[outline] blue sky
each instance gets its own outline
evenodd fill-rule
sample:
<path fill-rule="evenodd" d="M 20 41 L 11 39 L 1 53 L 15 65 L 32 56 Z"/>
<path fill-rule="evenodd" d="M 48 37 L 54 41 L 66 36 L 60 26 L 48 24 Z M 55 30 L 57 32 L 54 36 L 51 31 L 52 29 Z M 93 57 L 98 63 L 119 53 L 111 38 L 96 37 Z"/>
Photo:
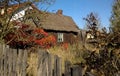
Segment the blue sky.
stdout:
<path fill-rule="evenodd" d="M 75 22 L 79 27 L 79 28 L 83 29 L 85 24 L 85 20 L 84 22 L 83 18 L 86 17 L 90 12 L 94 12 L 98 14 L 98 16 L 100 19 L 102 26 L 108 27 L 109 23 L 109 19 L 111 15 L 112 5 L 114 0 L 56 0 L 54 4 L 50 6 L 47 10 L 50 12 L 54 12 L 55 13 L 58 9 L 62 9 L 63 10 L 63 14 L 69 16 L 71 16 Z"/>

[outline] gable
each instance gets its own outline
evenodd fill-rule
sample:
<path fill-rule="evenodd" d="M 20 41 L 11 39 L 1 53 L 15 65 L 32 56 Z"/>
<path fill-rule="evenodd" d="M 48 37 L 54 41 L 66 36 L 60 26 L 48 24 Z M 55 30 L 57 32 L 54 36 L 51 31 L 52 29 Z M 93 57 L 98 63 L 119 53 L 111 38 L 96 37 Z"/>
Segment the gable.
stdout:
<path fill-rule="evenodd" d="M 26 3 L 21 3 L 21 4 L 14 4 L 14 5 L 11 5 L 7 8 L 7 14 L 12 15 L 11 21 L 19 19 L 25 16 L 25 13 L 28 9 L 33 9 L 34 8 L 35 9 L 38 9 L 32 4 L 31 3 L 27 3 L 27 2 Z M 5 12 L 5 8 L 4 7 L 0 7 L 1 10 L 1 15 L 4 15 Z M 13 15 L 12 14 L 13 14 Z"/>
<path fill-rule="evenodd" d="M 25 16 L 25 12 L 30 9 L 34 9 L 30 6 L 26 6 L 28 7 L 22 7 L 19 9 L 18 7 L 18 11 L 16 11 L 14 15 L 12 17 L 11 21 L 16 20 L 17 20 L 24 17 Z"/>

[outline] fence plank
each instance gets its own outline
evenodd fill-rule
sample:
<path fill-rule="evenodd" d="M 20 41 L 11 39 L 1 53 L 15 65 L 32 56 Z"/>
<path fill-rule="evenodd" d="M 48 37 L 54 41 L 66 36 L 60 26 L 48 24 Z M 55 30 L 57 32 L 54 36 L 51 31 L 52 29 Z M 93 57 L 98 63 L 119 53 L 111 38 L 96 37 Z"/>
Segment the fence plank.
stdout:
<path fill-rule="evenodd" d="M 12 76 L 12 49 L 8 48 L 8 52 L 7 50 L 8 56 L 8 75 L 11 76 Z"/>
<path fill-rule="evenodd" d="M 6 59 L 5 57 L 6 62 L 4 63 L 7 63 L 3 66 L 6 66 L 6 70 L 5 68 L 6 72 L 6 76 L 9 76 L 8 72 L 9 74 L 9 51 L 10 49 L 9 48 L 5 48 L 6 50 Z"/>
<path fill-rule="evenodd" d="M 48 76 L 48 54 L 45 50 L 44 52 L 44 55 L 43 58 L 44 56 L 43 60 L 44 58 L 43 65 L 45 67 L 42 68 L 43 72 L 43 76 Z"/>
<path fill-rule="evenodd" d="M 48 76 L 52 76 L 52 55 L 50 54 L 48 54 Z"/>
<path fill-rule="evenodd" d="M 3 45 L 0 45 L 0 49 L 1 47 L 0 52 L 0 76 L 26 76 L 27 65 L 28 55 L 28 53 L 29 55 L 28 50 L 23 50 L 21 49 L 19 50 L 7 48 Z M 60 59 L 56 54 L 55 56 L 53 55 L 48 53 L 48 52 L 44 50 L 40 50 L 36 53 L 35 51 L 35 55 L 37 54 L 37 57 L 35 58 L 38 58 L 38 63 L 37 67 L 34 67 L 37 69 L 37 73 L 36 76 L 62 76 L 62 71 L 61 67 L 62 67 L 61 61 L 61 57 Z M 64 76 L 82 76 L 81 73 L 82 75 L 81 71 L 81 67 L 79 66 L 77 66 L 71 67 L 71 63 L 68 61 L 66 61 L 65 64 L 65 72 Z M 30 52 L 33 53 L 34 53 L 34 52 Z M 52 57 L 54 56 L 54 58 Z"/>
<path fill-rule="evenodd" d="M 46 52 L 41 50 L 39 50 L 38 53 L 38 76 L 46 76 L 45 71 L 46 71 L 46 67 L 45 63 L 46 59 L 45 60 L 46 56 Z"/>
<path fill-rule="evenodd" d="M 17 65 L 17 74 L 18 76 L 22 76 L 21 74 L 22 70 L 21 72 L 22 65 L 21 67 L 22 63 L 23 52 L 20 48 L 18 51 L 18 52 Z"/>
<path fill-rule="evenodd" d="M 16 66 L 17 62 L 16 63 L 17 59 L 17 51 L 18 50 L 14 49 L 12 51 L 12 61 L 13 67 L 12 65 L 13 71 L 12 69 L 13 73 L 12 75 L 14 76 L 17 76 Z"/>
<path fill-rule="evenodd" d="M 3 46 L 4 45 L 0 44 L 0 60 L 2 58 L 3 52 Z"/>
<path fill-rule="evenodd" d="M 71 74 L 72 72 L 71 76 L 82 76 L 82 70 L 81 72 L 82 68 L 78 65 L 74 65 L 71 69 Z"/>
<path fill-rule="evenodd" d="M 28 54 L 27 50 L 23 50 L 24 54 L 23 55 L 22 61 L 23 59 L 22 68 L 22 76 L 26 76 L 26 74 L 27 62 Z"/>
<path fill-rule="evenodd" d="M 7 58 L 8 60 L 7 55 L 7 50 L 4 46 L 3 52 L 4 50 L 3 62 L 4 63 L 3 66 L 4 66 L 3 73 L 4 76 L 7 76 Z"/>
<path fill-rule="evenodd" d="M 3 45 L 0 44 L 0 76 L 3 76 Z"/>
<path fill-rule="evenodd" d="M 0 43 L 0 76 L 1 76 L 1 68 L 2 62 L 1 64 L 2 60 L 2 52 L 1 48 L 2 50 L 2 45 Z"/>
<path fill-rule="evenodd" d="M 65 76 L 71 76 L 71 63 L 69 61 L 65 61 Z"/>
<path fill-rule="evenodd" d="M 56 55 L 55 54 L 54 61 L 54 76 L 61 76 L 62 75 L 61 72 L 61 62 L 60 58 Z"/>
<path fill-rule="evenodd" d="M 4 58 L 2 56 L 1 63 L 1 76 L 3 76 L 4 70 L 3 72 L 4 68 L 3 70 L 4 64 Z"/>
<path fill-rule="evenodd" d="M 13 61 L 13 49 L 11 49 L 11 76 L 14 76 L 14 69 L 13 66 L 14 68 Z"/>
<path fill-rule="evenodd" d="M 38 76 L 52 76 L 52 57 L 48 52 L 43 50 L 42 52 L 42 50 L 38 52 Z"/>

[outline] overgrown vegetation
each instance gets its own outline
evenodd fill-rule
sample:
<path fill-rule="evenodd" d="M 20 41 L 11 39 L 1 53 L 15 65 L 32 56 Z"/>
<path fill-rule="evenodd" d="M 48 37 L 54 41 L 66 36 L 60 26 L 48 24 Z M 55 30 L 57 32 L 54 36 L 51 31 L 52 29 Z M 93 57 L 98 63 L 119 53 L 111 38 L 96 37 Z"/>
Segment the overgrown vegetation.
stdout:
<path fill-rule="evenodd" d="M 5 44 L 10 45 L 10 47 L 15 48 L 21 48 L 23 49 L 28 47 L 32 47 L 36 45 L 38 45 L 43 48 L 47 48 L 55 44 L 55 37 L 51 35 L 47 35 L 49 34 L 47 33 L 42 29 L 41 29 L 40 25 L 41 19 L 39 18 L 45 18 L 47 14 L 44 12 L 38 10 L 34 5 L 40 4 L 44 4 L 49 5 L 55 1 L 53 0 L 29 0 L 31 1 L 27 0 L 3 0 L 1 1 L 0 2 L 0 17 L 1 15 L 0 20 L 0 43 L 4 43 Z M 20 9 L 23 8 L 23 11 L 25 7 L 24 7 L 25 5 L 27 9 L 28 6 L 33 6 L 34 9 L 33 10 L 29 9 L 26 11 L 24 16 L 20 15 L 19 14 L 20 18 L 19 17 L 15 17 L 15 13 L 16 14 L 20 11 L 22 10 Z M 33 23 L 32 25 L 30 22 L 30 21 Z M 21 8 L 18 8 L 20 7 L 21 7 Z"/>
<path fill-rule="evenodd" d="M 119 44 L 120 46 L 120 39 L 119 41 L 120 34 L 118 30 L 115 30 L 116 27 L 118 29 L 119 29 L 118 26 L 113 26 L 114 28 L 111 28 L 109 32 L 106 31 L 106 28 L 99 29 L 98 24 L 100 22 L 96 20 L 98 20 L 94 14 L 95 13 L 91 13 L 87 16 L 88 17 L 83 19 L 86 20 L 88 29 L 87 32 L 91 34 L 93 37 L 94 38 L 87 39 L 87 42 L 83 47 L 82 44 L 69 45 L 69 48 L 68 46 L 67 50 L 60 47 L 55 47 L 51 49 L 50 50 L 51 53 L 56 54 L 65 60 L 68 60 L 72 62 L 72 64 L 79 64 L 85 67 L 84 71 L 85 73 L 84 75 L 86 76 L 90 74 L 94 75 L 95 76 L 115 76 L 120 75 L 120 49 Z M 116 6 L 116 3 L 115 4 Z"/>
<path fill-rule="evenodd" d="M 56 38 L 52 35 L 50 35 L 42 29 L 40 28 L 35 28 L 31 30 L 27 29 L 31 26 L 23 24 L 19 23 L 18 23 L 16 27 L 21 27 L 17 29 L 16 32 L 12 32 L 8 33 L 5 37 L 6 44 L 10 46 L 12 48 L 18 48 L 23 49 L 32 47 L 39 46 L 41 48 L 48 48 L 55 45 L 56 43 Z"/>
<path fill-rule="evenodd" d="M 120 75 L 120 50 L 119 43 L 120 45 L 119 35 L 120 37 L 119 32 L 119 27 L 118 29 L 119 24 L 118 23 L 119 22 L 117 19 L 117 23 L 116 20 L 117 18 L 114 17 L 118 16 L 120 15 L 116 15 L 115 9 L 114 11 L 113 9 L 113 14 L 114 18 L 112 20 L 112 25 L 113 23 L 111 30 L 113 31 L 109 31 L 109 33 L 104 29 L 101 30 L 103 31 L 96 30 L 96 26 L 98 25 L 95 20 L 96 20 L 95 16 L 90 14 L 90 16 L 88 16 L 92 18 L 87 18 L 86 17 L 86 21 L 87 21 L 89 25 L 88 27 L 90 27 L 89 29 L 89 33 L 90 33 L 95 37 L 91 39 L 90 40 L 90 44 L 95 46 L 96 50 L 91 50 L 87 49 L 85 55 L 83 56 L 85 60 L 85 64 L 87 68 L 86 71 L 87 74 L 89 72 L 96 76 L 115 76 Z M 115 8 L 116 4 L 118 4 L 119 0 L 116 0 L 115 4 L 114 4 L 113 8 Z M 100 51 L 98 52 L 95 51 Z M 115 22 L 114 19 L 115 18 Z M 99 31 L 99 35 L 98 33 Z M 114 25 L 115 24 L 117 25 Z"/>
<path fill-rule="evenodd" d="M 120 6 L 120 0 L 115 0 L 113 5 L 112 8 L 112 15 L 110 20 L 112 29 L 114 32 L 120 32 L 120 28 L 119 30 L 120 26 L 119 23 L 120 25 L 120 16 L 119 18 L 120 14 L 120 8 L 119 10 Z"/>
<path fill-rule="evenodd" d="M 72 62 L 72 64 L 80 64 L 84 65 L 86 69 L 85 72 L 87 73 L 89 72 L 96 76 L 116 76 L 117 74 L 120 75 L 120 38 L 120 24 L 119 26 L 120 20 L 120 0 L 116 0 L 113 6 L 113 10 L 111 20 L 111 29 L 108 33 L 105 28 L 99 30 L 99 22 L 94 13 L 90 13 L 90 15 L 86 16 L 88 17 L 83 19 L 86 20 L 88 29 L 88 33 L 95 37 L 89 40 L 91 40 L 89 44 L 93 46 L 92 49 L 88 49 L 89 46 L 83 45 L 79 43 L 80 44 L 76 44 L 70 45 L 66 43 L 64 45 L 64 43 L 60 46 L 55 46 L 49 49 L 48 51 L 53 54 L 57 55 L 63 59 L 63 63 L 66 60 L 68 60 Z M 31 5 L 31 2 L 29 2 L 25 1 L 27 0 L 1 0 L 0 3 L 0 7 L 5 9 L 3 13 L 3 9 L 0 9 L 0 43 L 4 43 L 10 45 L 10 46 L 15 48 L 19 47 L 23 48 L 30 47 L 35 47 L 35 45 L 38 45 L 43 48 L 48 48 L 56 43 L 55 37 L 51 35 L 48 35 L 44 30 L 39 27 L 40 28 L 31 29 L 27 29 L 30 27 L 24 22 L 27 20 L 30 18 L 31 18 L 37 21 L 38 19 L 39 21 L 39 17 L 34 16 L 40 12 L 34 11 L 31 13 L 31 11 L 26 12 L 28 13 L 23 19 L 20 24 L 15 21 L 11 21 L 12 18 L 15 12 L 16 12 L 20 9 L 16 9 L 11 12 L 8 11 L 10 5 L 13 4 L 22 3 L 27 2 L 26 4 L 27 5 Z M 30 74 L 32 70 L 31 69 L 35 66 L 31 66 L 28 70 L 29 74 Z M 43 3 L 49 1 L 49 0 L 40 0 L 41 3 L 43 1 Z M 37 58 L 36 55 L 32 55 L 32 53 L 30 58 L 34 57 Z M 33 61 L 33 59 L 28 59 L 29 63 Z M 32 2 L 37 2 L 35 1 L 37 0 L 33 0 Z M 16 28 L 16 27 L 20 27 L 21 28 Z M 39 0 L 37 1 L 38 3 L 39 1 Z"/>
<path fill-rule="evenodd" d="M 69 61 L 73 64 L 77 63 L 84 62 L 84 60 L 82 56 L 83 52 L 84 54 L 84 48 L 83 50 L 82 44 L 72 44 L 74 45 L 67 44 L 67 49 L 65 44 L 65 47 L 63 43 L 61 46 L 55 46 L 49 49 L 49 52 L 55 55 L 57 55 L 63 59 L 63 61 L 69 60 L 67 61 Z"/>

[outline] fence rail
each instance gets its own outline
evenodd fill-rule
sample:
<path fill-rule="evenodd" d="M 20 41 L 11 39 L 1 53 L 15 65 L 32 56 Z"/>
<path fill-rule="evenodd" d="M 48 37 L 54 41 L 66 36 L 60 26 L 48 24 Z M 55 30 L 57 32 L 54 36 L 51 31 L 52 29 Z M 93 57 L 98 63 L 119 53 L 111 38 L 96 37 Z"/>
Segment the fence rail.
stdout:
<path fill-rule="evenodd" d="M 62 65 L 61 62 L 61 58 L 57 57 L 59 56 L 49 54 L 48 52 L 44 50 L 36 49 L 38 51 L 34 52 L 30 52 L 29 50 L 24 50 L 18 49 L 20 50 L 8 48 L 4 45 L 0 45 L 0 76 L 82 76 L 81 69 L 81 68 L 77 66 L 71 67 L 71 65 L 67 60 L 65 63 L 65 71 L 66 72 L 62 73 L 62 68 L 61 70 Z M 28 74 L 27 69 L 28 68 L 31 66 L 28 64 L 28 60 L 29 56 L 31 53 L 36 53 L 37 55 L 37 62 L 36 60 L 34 61 L 33 59 L 33 62 L 36 62 L 37 63 L 35 69 L 36 67 L 36 71 L 37 71 L 35 75 L 33 74 Z"/>

